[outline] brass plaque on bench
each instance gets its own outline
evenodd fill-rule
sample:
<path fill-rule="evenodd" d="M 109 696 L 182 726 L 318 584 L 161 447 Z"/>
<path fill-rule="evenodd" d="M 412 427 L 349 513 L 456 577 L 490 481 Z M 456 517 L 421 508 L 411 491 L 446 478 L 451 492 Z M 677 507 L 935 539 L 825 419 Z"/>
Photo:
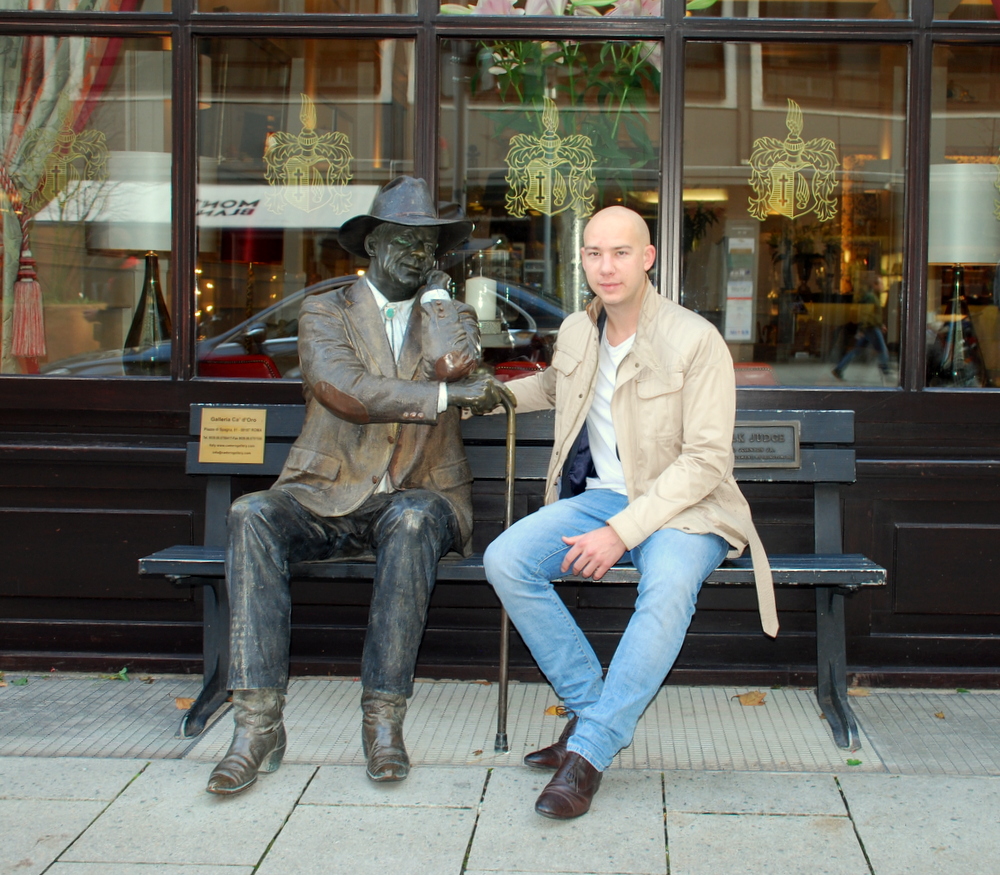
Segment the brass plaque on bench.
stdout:
<path fill-rule="evenodd" d="M 205 408 L 202 413 L 198 462 L 203 463 L 214 462 L 261 465 L 264 460 L 267 409 L 243 408 Z"/>
<path fill-rule="evenodd" d="M 733 445 L 736 468 L 763 467 L 788 468 L 801 468 L 800 447 L 800 422 L 796 420 L 789 421 L 737 421 L 734 430 Z"/>

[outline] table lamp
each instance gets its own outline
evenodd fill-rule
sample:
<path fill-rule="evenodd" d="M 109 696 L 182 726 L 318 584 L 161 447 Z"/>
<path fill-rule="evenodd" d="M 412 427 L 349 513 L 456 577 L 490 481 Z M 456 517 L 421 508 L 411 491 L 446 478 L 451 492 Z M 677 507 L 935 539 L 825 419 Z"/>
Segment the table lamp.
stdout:
<path fill-rule="evenodd" d="M 928 385 L 979 387 L 986 385 L 986 367 L 966 302 L 964 286 L 965 268 L 970 265 L 995 265 L 1000 257 L 1000 223 L 994 214 L 997 168 L 995 164 L 940 164 L 931 166 L 930 180 L 928 262 L 933 265 L 951 266 L 952 272 L 952 293 L 950 302 L 941 306 L 936 320 L 943 324 L 929 343 L 927 354 Z"/>

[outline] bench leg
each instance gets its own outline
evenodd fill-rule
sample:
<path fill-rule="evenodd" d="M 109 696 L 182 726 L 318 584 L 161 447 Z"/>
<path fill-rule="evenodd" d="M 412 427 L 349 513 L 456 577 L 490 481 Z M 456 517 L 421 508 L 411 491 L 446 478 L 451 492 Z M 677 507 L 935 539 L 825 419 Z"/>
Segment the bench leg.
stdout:
<path fill-rule="evenodd" d="M 844 603 L 844 594 L 833 587 L 816 587 L 817 647 L 817 700 L 838 746 L 845 749 L 854 750 L 860 749 L 861 745 L 857 723 L 848 701 L 846 669 L 846 641 Z"/>
<path fill-rule="evenodd" d="M 229 695 L 227 687 L 229 670 L 229 611 L 228 596 L 225 579 L 197 578 L 190 582 L 203 584 L 203 687 L 198 697 L 182 718 L 179 729 L 179 738 L 192 738 L 201 734 L 210 718 L 226 701 Z"/>
<path fill-rule="evenodd" d="M 499 753 L 509 753 L 509 744 L 507 730 L 508 686 L 509 646 L 509 619 L 505 610 L 501 607 L 500 640 L 500 652 L 498 682 L 498 708 L 497 731 L 495 742 L 495 751 Z"/>

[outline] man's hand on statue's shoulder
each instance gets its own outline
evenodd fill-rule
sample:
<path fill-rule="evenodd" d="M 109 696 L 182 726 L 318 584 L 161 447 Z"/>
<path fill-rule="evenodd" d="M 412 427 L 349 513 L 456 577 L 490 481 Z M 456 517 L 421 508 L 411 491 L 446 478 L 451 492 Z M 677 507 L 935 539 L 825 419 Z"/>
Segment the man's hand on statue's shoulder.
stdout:
<path fill-rule="evenodd" d="M 499 406 L 505 397 L 512 406 L 516 403 L 513 394 L 504 385 L 491 375 L 482 373 L 475 373 L 447 385 L 448 405 L 469 409 L 473 414 L 484 414 Z"/>
<path fill-rule="evenodd" d="M 606 525 L 600 528 L 578 536 L 562 537 L 562 541 L 571 547 L 562 563 L 561 569 L 564 574 L 571 569 L 575 575 L 599 581 L 607 571 L 619 561 L 626 551 L 626 545 L 611 526 Z"/>

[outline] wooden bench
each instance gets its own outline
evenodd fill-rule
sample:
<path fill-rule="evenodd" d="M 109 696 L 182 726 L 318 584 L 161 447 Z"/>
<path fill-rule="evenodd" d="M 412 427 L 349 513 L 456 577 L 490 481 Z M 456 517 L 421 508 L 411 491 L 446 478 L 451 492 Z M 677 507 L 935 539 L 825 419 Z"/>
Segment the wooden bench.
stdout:
<path fill-rule="evenodd" d="M 769 556 L 776 587 L 814 587 L 816 600 L 817 698 L 838 746 L 854 750 L 860 746 L 858 727 L 847 698 L 844 596 L 861 588 L 886 584 L 885 570 L 862 555 L 842 553 L 840 486 L 855 481 L 854 411 L 801 411 L 741 410 L 734 439 L 738 459 L 737 478 L 740 482 L 812 484 L 814 496 L 814 549 L 813 553 Z M 228 408 L 266 409 L 266 441 L 262 464 L 198 461 L 203 412 L 223 405 L 191 405 L 190 434 L 196 438 L 187 444 L 187 473 L 206 476 L 204 545 L 175 545 L 139 560 L 139 574 L 166 576 L 179 585 L 204 585 L 204 684 L 200 695 L 181 720 L 181 737 L 198 736 L 209 718 L 227 699 L 229 616 L 224 563 L 227 512 L 233 497 L 233 477 L 252 475 L 277 476 L 290 447 L 301 428 L 305 408 L 300 405 L 224 405 Z M 551 448 L 552 420 L 550 412 L 515 417 L 520 434 L 515 455 L 512 423 L 504 430 L 504 416 L 476 417 L 462 424 L 466 450 L 477 484 L 505 481 L 505 525 L 512 520 L 514 495 L 518 487 L 544 480 Z M 374 565 L 370 557 L 308 562 L 292 565 L 292 580 L 371 581 Z M 507 751 L 508 624 L 501 610 L 497 750 Z M 449 555 L 439 563 L 438 580 L 486 583 L 480 553 L 468 558 Z M 707 578 L 706 586 L 753 586 L 753 574 L 749 556 L 725 562 Z M 603 583 L 635 583 L 639 575 L 630 565 L 620 565 L 596 583 L 569 576 L 562 581 L 599 586 Z M 768 447 L 759 440 L 775 438 L 778 460 L 767 457 Z"/>

